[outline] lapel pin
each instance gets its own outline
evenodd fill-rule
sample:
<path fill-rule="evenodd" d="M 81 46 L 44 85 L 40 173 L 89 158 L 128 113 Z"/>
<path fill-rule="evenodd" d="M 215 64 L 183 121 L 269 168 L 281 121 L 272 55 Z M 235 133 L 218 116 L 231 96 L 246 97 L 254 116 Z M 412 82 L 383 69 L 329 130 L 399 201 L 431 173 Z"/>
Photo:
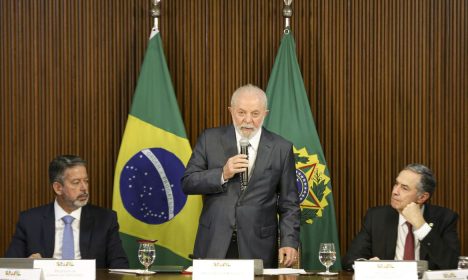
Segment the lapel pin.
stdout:
<path fill-rule="evenodd" d="M 429 225 L 432 229 L 433 226 L 433 223 L 429 223 Z"/>

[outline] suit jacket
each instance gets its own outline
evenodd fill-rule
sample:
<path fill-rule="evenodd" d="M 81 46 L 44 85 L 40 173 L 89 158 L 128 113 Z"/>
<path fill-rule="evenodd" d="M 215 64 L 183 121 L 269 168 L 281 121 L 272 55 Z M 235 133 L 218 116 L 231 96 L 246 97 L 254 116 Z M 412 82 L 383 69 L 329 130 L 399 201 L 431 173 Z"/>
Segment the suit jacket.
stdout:
<path fill-rule="evenodd" d="M 342 261 L 344 268 L 350 270 L 354 261 L 359 258 L 370 258 L 376 256 L 383 260 L 393 260 L 395 257 L 396 244 L 398 232 L 399 213 L 389 205 L 385 206 L 368 209 L 362 228 L 353 241 Z M 426 204 L 423 215 L 426 222 L 433 227 L 428 235 L 422 240 L 420 240 L 420 259 L 428 261 L 429 269 L 433 270 L 440 269 L 451 269 L 457 267 L 457 260 L 460 253 L 460 245 L 456 229 L 458 215 L 454 212 L 446 208 Z"/>
<path fill-rule="evenodd" d="M 199 225 L 194 250 L 194 258 L 225 258 L 233 231 L 237 230 L 239 255 L 240 259 L 263 259 L 264 267 L 276 267 L 278 263 L 278 229 L 280 234 L 280 246 L 298 248 L 299 242 L 300 211 L 298 193 L 295 183 L 295 162 L 291 143 L 263 128 L 260 140 L 256 159 L 247 188 L 241 193 L 239 173 L 222 186 L 221 181 L 222 169 L 227 160 L 238 153 L 234 126 L 207 129 L 199 138 L 182 180 L 184 193 L 189 194 L 203 194 L 203 208 L 199 221 Z"/>
<path fill-rule="evenodd" d="M 82 206 L 80 222 L 80 236 L 79 241 L 81 255 L 82 259 L 96 259 L 96 268 L 128 268 L 129 264 L 118 233 L 119 227 L 116 214 L 114 211 L 91 205 Z M 55 237 L 55 223 L 54 202 L 46 205 L 24 211 L 20 215 L 16 230 L 5 256 L 9 258 L 21 258 L 28 257 L 34 253 L 39 253 L 45 258 L 52 258 L 54 253 Z"/>

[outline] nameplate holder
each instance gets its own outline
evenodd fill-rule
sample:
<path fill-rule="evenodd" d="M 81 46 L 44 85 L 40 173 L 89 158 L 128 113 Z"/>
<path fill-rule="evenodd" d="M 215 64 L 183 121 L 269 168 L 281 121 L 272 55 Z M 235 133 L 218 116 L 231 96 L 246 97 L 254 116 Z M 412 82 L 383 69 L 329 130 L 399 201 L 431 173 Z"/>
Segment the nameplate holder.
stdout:
<path fill-rule="evenodd" d="M 468 269 L 462 269 L 458 270 L 444 270 L 430 271 L 426 271 L 423 275 L 423 280 L 443 280 L 447 279 L 454 280 L 464 280 L 468 279 Z"/>
<path fill-rule="evenodd" d="M 0 268 L 0 279 L 5 280 L 40 280 L 41 274 L 41 270 L 39 269 L 16 269 Z"/>
<path fill-rule="evenodd" d="M 354 265 L 355 275 L 354 273 L 355 280 L 373 280 L 377 279 L 382 280 L 418 280 L 417 267 L 417 261 L 373 261 L 369 260 L 367 261 L 355 261 Z"/>
<path fill-rule="evenodd" d="M 95 260 L 42 260 L 38 259 L 34 261 L 34 268 L 38 268 L 42 269 L 42 280 L 96 280 L 96 265 Z"/>
<path fill-rule="evenodd" d="M 226 280 L 239 280 L 237 279 L 254 280 L 254 260 L 247 260 L 213 259 L 194 259 L 193 262 L 193 269 L 192 280 L 217 280 L 221 279 Z"/>

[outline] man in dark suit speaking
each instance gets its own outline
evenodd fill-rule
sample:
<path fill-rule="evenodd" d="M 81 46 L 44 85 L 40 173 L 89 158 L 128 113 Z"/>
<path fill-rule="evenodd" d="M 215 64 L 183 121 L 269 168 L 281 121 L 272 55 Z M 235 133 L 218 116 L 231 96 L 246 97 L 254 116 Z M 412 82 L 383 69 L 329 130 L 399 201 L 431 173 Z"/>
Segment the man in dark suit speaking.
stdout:
<path fill-rule="evenodd" d="M 96 268 L 128 268 L 128 260 L 122 246 L 118 232 L 119 228 L 116 213 L 113 211 L 88 204 L 88 177 L 86 167 L 86 162 L 77 156 L 66 155 L 55 158 L 49 165 L 49 179 L 56 196 L 55 202 L 22 212 L 19 219 L 14 236 L 5 256 L 12 258 L 20 258 L 27 257 L 38 258 L 75 259 L 96 259 Z"/>
<path fill-rule="evenodd" d="M 436 182 L 430 169 L 420 164 L 410 164 L 400 172 L 393 187 L 391 198 L 391 205 L 371 208 L 367 213 L 361 230 L 355 238 L 343 259 L 344 268 L 350 270 L 355 260 L 359 258 L 370 259 L 395 260 L 427 260 L 430 270 L 456 268 L 458 257 L 460 253 L 460 245 L 457 232 L 457 225 L 458 215 L 449 209 L 432 205 L 427 203 L 435 190 Z"/>
<path fill-rule="evenodd" d="M 203 208 L 201 213 L 194 251 L 194 258 L 263 259 L 265 267 L 277 267 L 278 261 L 287 267 L 293 265 L 297 260 L 299 241 L 300 211 L 295 172 L 295 163 L 292 144 L 279 136 L 261 127 L 268 112 L 266 95 L 261 89 L 252 85 L 246 85 L 236 90 L 231 99 L 230 111 L 234 125 L 206 130 L 199 138 L 182 180 L 184 193 L 189 194 L 203 194 Z M 246 179 L 247 183 L 241 184 L 241 175 Z M 248 152 L 241 153 L 242 145 Z M 239 143 L 245 141 L 247 146 Z"/>

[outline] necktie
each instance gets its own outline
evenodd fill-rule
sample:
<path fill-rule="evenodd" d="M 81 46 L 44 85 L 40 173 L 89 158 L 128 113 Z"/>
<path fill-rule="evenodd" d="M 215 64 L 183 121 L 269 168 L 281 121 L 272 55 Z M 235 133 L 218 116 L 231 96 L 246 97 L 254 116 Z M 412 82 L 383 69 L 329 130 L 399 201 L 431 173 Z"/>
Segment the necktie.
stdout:
<path fill-rule="evenodd" d="M 75 254 L 74 253 L 74 243 L 73 230 L 71 225 L 74 219 L 75 218 L 69 215 L 62 217 L 63 222 L 64 221 L 65 225 L 63 234 L 62 247 L 62 259 L 74 259 Z"/>
<path fill-rule="evenodd" d="M 414 237 L 412 229 L 412 225 L 408 222 L 406 222 L 406 224 L 408 228 L 408 232 L 406 238 L 404 249 L 404 253 L 403 260 L 413 260 L 415 259 L 414 248 Z"/>

